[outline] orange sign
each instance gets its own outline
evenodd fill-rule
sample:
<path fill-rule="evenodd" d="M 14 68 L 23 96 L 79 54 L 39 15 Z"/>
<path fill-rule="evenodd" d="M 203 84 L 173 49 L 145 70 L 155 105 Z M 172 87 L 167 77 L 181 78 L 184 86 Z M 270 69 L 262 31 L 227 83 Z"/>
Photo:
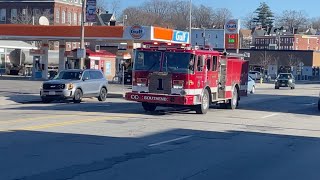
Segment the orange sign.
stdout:
<path fill-rule="evenodd" d="M 158 39 L 171 41 L 173 36 L 173 31 L 172 29 L 168 29 L 162 28 L 154 27 L 154 39 Z"/>

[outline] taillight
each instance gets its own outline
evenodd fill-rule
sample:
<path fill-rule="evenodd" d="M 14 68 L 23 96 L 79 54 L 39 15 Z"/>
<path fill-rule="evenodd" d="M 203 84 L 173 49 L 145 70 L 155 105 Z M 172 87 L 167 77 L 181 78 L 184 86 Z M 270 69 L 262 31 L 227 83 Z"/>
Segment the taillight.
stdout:
<path fill-rule="evenodd" d="M 139 86 L 147 86 L 147 78 L 137 78 L 136 85 Z"/>
<path fill-rule="evenodd" d="M 184 85 L 184 81 L 182 80 L 173 80 L 173 88 L 176 89 L 183 89 Z"/>

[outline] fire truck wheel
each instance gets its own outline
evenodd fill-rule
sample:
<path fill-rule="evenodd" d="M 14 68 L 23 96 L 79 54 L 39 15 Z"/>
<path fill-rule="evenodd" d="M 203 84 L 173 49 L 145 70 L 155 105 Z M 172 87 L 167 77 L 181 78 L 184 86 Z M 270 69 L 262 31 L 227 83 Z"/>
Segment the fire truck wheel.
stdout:
<path fill-rule="evenodd" d="M 208 90 L 205 89 L 203 94 L 202 97 L 202 101 L 201 105 L 197 105 L 195 108 L 197 114 L 206 114 L 209 108 L 210 104 L 209 100 L 210 101 Z"/>
<path fill-rule="evenodd" d="M 238 92 L 236 88 L 234 88 L 233 92 L 232 99 L 230 99 L 227 105 L 228 109 L 236 109 L 236 108 L 238 105 Z"/>
<path fill-rule="evenodd" d="M 148 112 L 152 112 L 155 111 L 155 110 L 157 106 L 155 104 L 143 102 L 142 105 L 144 110 Z"/>

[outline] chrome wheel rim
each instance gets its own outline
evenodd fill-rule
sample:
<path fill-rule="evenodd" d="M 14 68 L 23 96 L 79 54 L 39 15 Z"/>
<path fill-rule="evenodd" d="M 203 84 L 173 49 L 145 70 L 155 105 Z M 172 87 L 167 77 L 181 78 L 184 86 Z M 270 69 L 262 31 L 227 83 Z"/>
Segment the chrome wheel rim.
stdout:
<path fill-rule="evenodd" d="M 207 109 L 209 105 L 208 104 L 209 102 L 207 94 L 204 94 L 203 99 L 203 109 Z"/>

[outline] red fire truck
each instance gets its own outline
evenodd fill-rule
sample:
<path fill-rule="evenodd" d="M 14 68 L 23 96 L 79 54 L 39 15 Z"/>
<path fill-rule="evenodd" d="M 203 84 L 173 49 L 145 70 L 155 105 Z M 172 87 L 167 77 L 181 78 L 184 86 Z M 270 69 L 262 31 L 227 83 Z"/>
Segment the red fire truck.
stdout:
<path fill-rule="evenodd" d="M 189 107 L 194 110 L 199 114 L 206 114 L 211 104 L 218 104 L 224 108 L 235 109 L 238 105 L 241 96 L 247 96 L 248 66 L 248 61 L 244 60 L 244 56 L 239 54 L 231 54 L 210 50 L 203 50 L 187 47 L 186 48 L 167 45 L 168 46 L 145 47 L 136 50 L 134 62 L 132 92 L 126 93 L 126 100 L 141 102 L 145 111 L 155 111 L 157 106 L 184 106 Z"/>

